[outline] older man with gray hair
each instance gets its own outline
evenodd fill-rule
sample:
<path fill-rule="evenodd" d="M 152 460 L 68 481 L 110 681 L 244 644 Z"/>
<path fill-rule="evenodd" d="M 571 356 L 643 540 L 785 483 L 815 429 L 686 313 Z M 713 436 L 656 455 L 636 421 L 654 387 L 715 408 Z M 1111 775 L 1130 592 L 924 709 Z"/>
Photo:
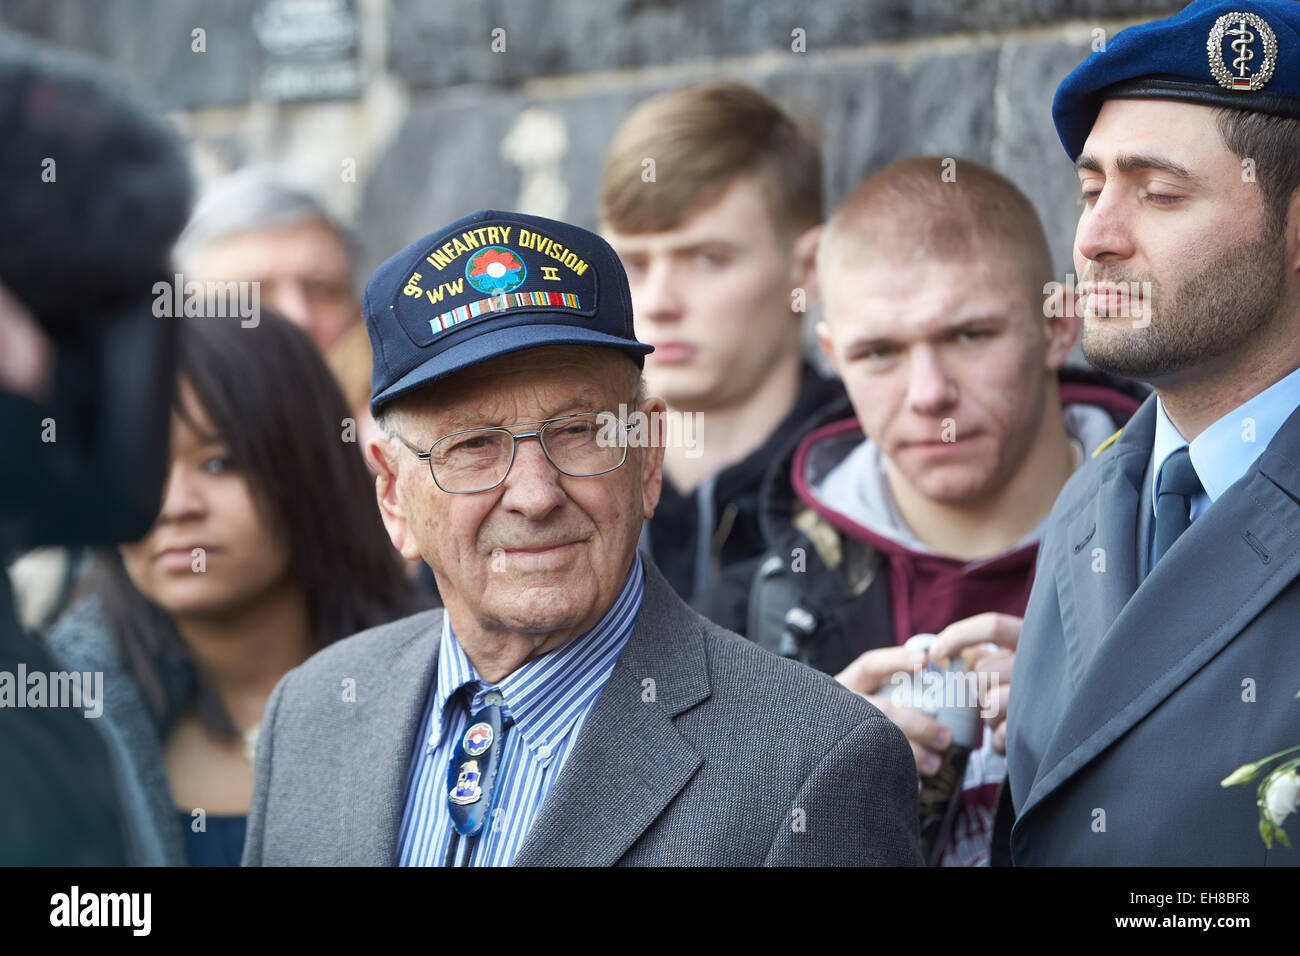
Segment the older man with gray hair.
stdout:
<path fill-rule="evenodd" d="M 264 166 L 250 166 L 222 178 L 205 193 L 175 248 L 175 259 L 186 280 L 258 282 L 260 305 L 268 306 L 307 332 L 323 352 L 327 352 L 361 319 L 354 272 L 357 249 L 353 237 L 316 196 Z"/>
<path fill-rule="evenodd" d="M 412 244 L 382 265 L 368 284 L 363 305 L 375 359 L 371 406 L 391 437 L 367 443 L 381 514 L 397 549 L 431 566 L 446 606 L 345 639 L 284 677 L 268 701 L 258 753 L 244 864 L 443 865 L 668 865 L 918 864 L 916 778 L 906 738 L 878 710 L 821 674 L 762 650 L 689 610 L 636 547 L 642 521 L 653 515 L 662 482 L 662 399 L 644 397 L 639 382 L 646 346 L 635 339 L 627 280 L 614 251 L 599 237 L 563 222 L 482 210 Z"/>

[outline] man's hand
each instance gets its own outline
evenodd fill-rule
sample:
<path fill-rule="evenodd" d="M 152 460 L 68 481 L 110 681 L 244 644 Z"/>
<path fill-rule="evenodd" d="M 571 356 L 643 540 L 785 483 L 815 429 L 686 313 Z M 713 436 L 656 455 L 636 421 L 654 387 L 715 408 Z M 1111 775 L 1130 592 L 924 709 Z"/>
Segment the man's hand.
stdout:
<path fill-rule="evenodd" d="M 1006 739 L 1006 715 L 1014 657 L 1023 620 L 1015 616 L 994 612 L 988 612 L 955 622 L 940 632 L 930 649 L 930 660 L 944 667 L 954 654 L 961 653 L 968 670 L 983 675 L 977 681 L 982 695 L 980 702 L 981 716 L 994 729 L 993 746 L 998 753 L 1005 753 Z"/>
<path fill-rule="evenodd" d="M 925 665 L 926 654 L 899 646 L 867 650 L 835 677 L 844 686 L 864 697 L 881 711 L 903 731 L 910 744 L 919 774 L 928 776 L 937 772 L 940 766 L 940 756 L 951 743 L 951 730 L 920 711 L 900 706 L 890 699 L 889 677 L 899 672 L 915 673 Z"/>

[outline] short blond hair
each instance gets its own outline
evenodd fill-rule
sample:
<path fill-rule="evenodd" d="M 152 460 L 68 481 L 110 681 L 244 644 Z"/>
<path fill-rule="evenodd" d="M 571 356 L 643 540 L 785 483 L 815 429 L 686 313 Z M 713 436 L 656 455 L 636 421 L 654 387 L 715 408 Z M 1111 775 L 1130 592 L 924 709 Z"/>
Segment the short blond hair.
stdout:
<path fill-rule="evenodd" d="M 738 176 L 755 175 L 762 186 L 775 234 L 787 239 L 821 222 L 823 203 L 822 167 L 817 133 L 785 112 L 776 102 L 755 88 L 732 80 L 678 89 L 644 101 L 633 110 L 616 131 L 606 155 L 599 207 L 600 220 L 615 230 L 631 234 L 663 231 L 677 227 L 697 209 L 715 200 Z M 647 159 L 654 161 L 654 180 L 644 178 Z"/>
<path fill-rule="evenodd" d="M 957 261 L 979 257 L 991 251 L 1006 254 L 1019 264 L 1027 290 L 1038 295 L 1053 277 L 1052 255 L 1039 217 L 1030 200 L 1006 177 L 973 161 L 920 155 L 888 165 L 863 181 L 832 215 L 822 235 L 818 252 L 818 273 L 829 278 L 848 256 L 868 262 L 871 258 L 906 256 L 923 260 Z"/>

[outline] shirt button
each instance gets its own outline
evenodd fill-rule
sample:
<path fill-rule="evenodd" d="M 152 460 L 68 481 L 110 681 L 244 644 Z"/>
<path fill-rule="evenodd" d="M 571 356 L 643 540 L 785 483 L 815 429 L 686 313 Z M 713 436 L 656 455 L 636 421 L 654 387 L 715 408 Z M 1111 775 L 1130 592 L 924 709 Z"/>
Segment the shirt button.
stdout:
<path fill-rule="evenodd" d="M 553 749 L 547 744 L 543 743 L 537 747 L 537 755 L 539 758 L 544 760 L 550 758 Z"/>

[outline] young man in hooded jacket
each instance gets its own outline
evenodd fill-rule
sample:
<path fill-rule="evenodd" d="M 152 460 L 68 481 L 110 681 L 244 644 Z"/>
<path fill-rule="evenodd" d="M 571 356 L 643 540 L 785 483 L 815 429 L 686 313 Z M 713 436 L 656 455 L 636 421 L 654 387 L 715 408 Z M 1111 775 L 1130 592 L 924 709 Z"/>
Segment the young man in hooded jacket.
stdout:
<path fill-rule="evenodd" d="M 734 571 L 702 610 L 774 652 L 803 660 L 873 701 L 906 732 L 923 777 L 935 773 L 952 734 L 934 718 L 896 704 L 887 694 L 892 675 L 921 667 L 926 658 L 900 646 L 915 634 L 939 634 L 928 659 L 940 664 L 958 652 L 977 675 L 984 726 L 980 743 L 969 760 L 949 838 L 937 857 L 944 866 L 990 863 L 994 816 L 1005 771 L 1006 703 L 1019 628 L 1032 583 L 1039 538 L 1052 503 L 1070 475 L 1119 429 L 1139 404 L 1143 390 L 1093 373 L 1062 368 L 1080 329 L 1077 308 L 1060 294 L 1041 224 L 1030 202 L 1005 178 L 972 162 L 957 162 L 953 180 L 940 158 L 918 157 L 893 164 L 865 180 L 828 222 L 817 258 L 826 319 L 817 329 L 821 343 L 849 394 L 823 408 L 775 461 L 764 483 L 759 518 L 769 550 L 767 556 Z"/>

